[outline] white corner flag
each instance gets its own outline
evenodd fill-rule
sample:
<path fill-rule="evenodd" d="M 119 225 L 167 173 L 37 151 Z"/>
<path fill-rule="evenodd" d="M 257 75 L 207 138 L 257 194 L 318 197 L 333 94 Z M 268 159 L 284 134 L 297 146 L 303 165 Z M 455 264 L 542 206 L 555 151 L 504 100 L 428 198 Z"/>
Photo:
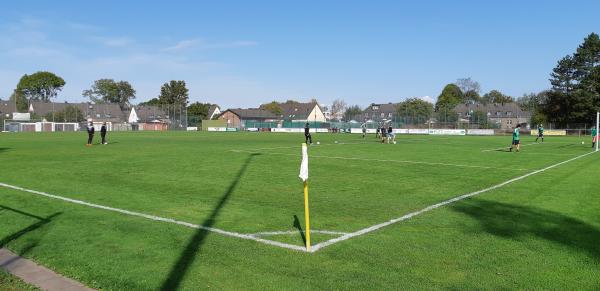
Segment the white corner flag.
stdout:
<path fill-rule="evenodd" d="M 306 143 L 303 143 L 302 146 L 302 159 L 300 167 L 299 177 L 305 182 L 307 181 L 309 175 L 308 174 L 308 158 L 307 147 Z"/>

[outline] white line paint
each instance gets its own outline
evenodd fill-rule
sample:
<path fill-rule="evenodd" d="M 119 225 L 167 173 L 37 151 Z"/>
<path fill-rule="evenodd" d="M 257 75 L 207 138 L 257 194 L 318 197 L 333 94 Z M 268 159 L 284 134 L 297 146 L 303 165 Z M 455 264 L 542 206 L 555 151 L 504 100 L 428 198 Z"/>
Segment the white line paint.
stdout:
<path fill-rule="evenodd" d="M 95 204 L 79 200 L 69 198 L 29 189 L 3 183 L 0 183 L 0 186 L 11 189 L 26 192 L 72 203 L 105 210 L 116 212 L 127 215 L 140 217 L 152 220 L 176 224 L 196 229 L 201 229 L 221 234 L 221 235 L 250 240 L 270 245 L 304 252 L 306 251 L 305 247 L 301 246 L 288 244 L 269 240 L 253 236 L 253 235 L 227 231 L 221 229 L 180 221 L 174 219 L 161 217 L 137 212 Z"/>
<path fill-rule="evenodd" d="M 318 145 L 314 143 L 309 146 L 313 147 L 328 146 L 349 145 L 368 144 L 374 143 L 378 143 L 375 141 L 373 142 L 343 142 L 327 144 L 322 143 Z M 247 150 L 254 151 L 266 150 L 287 149 L 298 149 L 300 145 L 296 145 L 294 146 L 287 146 L 277 147 L 257 148 L 249 149 Z M 233 149 L 229 151 L 237 151 L 239 150 Z"/>
<path fill-rule="evenodd" d="M 297 234 L 301 231 L 297 230 L 292 230 L 288 231 L 275 231 L 261 232 L 250 234 L 252 236 L 267 236 L 284 235 Z M 333 231 L 323 230 L 315 230 L 311 229 L 310 233 L 316 233 L 332 235 L 342 235 L 349 234 L 346 232 Z M 306 231 L 302 230 L 302 234 Z"/>
<path fill-rule="evenodd" d="M 525 171 L 529 169 L 507 167 L 500 167 L 480 166 L 474 165 L 456 164 L 448 163 L 428 162 L 418 161 L 402 160 L 380 159 L 361 158 L 353 157 L 330 156 L 316 155 L 310 155 L 310 158 L 340 159 L 345 160 L 371 161 L 380 162 L 404 163 L 411 164 L 418 164 L 438 166 L 461 167 L 466 168 L 489 169 L 501 170 L 514 171 L 518 170 Z M 271 155 L 298 156 L 298 154 L 294 154 L 269 152 L 262 152 L 246 150 L 229 150 L 232 152 L 241 153 L 262 154 Z"/>
<path fill-rule="evenodd" d="M 528 177 L 548 170 L 595 153 L 596 152 L 590 152 L 552 165 L 526 174 L 506 181 L 488 188 L 462 195 L 424 208 L 418 211 L 407 214 L 398 218 L 393 219 L 386 222 L 371 226 L 330 240 L 312 246 L 310 252 L 315 252 L 323 248 L 348 239 L 366 234 L 387 226 L 409 219 L 413 217 L 446 205 L 499 188 L 514 182 L 524 179 Z"/>
<path fill-rule="evenodd" d="M 508 149 L 511 147 L 509 146 L 504 146 L 506 147 L 502 147 L 493 149 L 487 149 L 481 151 L 483 152 L 498 151 L 504 149 Z M 537 145 L 542 143 L 530 143 L 528 144 L 522 144 L 521 147 L 533 145 Z"/>

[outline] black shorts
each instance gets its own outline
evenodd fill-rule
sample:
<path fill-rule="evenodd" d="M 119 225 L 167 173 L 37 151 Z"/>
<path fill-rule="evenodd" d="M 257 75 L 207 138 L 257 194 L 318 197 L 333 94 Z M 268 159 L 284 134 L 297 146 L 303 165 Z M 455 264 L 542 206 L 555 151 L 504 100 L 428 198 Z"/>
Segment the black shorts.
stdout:
<path fill-rule="evenodd" d="M 538 133 L 538 137 L 544 137 L 544 134 L 542 133 Z"/>
<path fill-rule="evenodd" d="M 514 145 L 519 145 L 520 144 L 520 140 L 513 140 L 512 143 Z"/>

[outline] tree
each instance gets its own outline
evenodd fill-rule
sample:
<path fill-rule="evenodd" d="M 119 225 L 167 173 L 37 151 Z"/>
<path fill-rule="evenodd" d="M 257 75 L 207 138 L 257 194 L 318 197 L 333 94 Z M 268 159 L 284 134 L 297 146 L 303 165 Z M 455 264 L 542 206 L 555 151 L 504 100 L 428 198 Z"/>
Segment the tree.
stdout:
<path fill-rule="evenodd" d="M 579 45 L 575 53 L 564 57 L 558 61 L 557 65 L 552 71 L 550 81 L 553 89 L 546 94 L 547 98 L 545 103 L 541 111 L 548 120 L 558 126 L 565 126 L 570 123 L 593 123 L 595 118 L 594 113 L 600 109 L 600 38 L 596 33 L 592 33 L 586 37 L 581 45 Z"/>
<path fill-rule="evenodd" d="M 505 95 L 499 91 L 497 90 L 493 90 L 483 95 L 482 99 L 483 103 L 487 103 L 485 104 L 491 103 L 502 104 L 514 102 L 513 101 L 512 97 Z"/>
<path fill-rule="evenodd" d="M 30 101 L 38 101 L 49 102 L 51 98 L 56 97 L 59 91 L 61 91 L 65 84 L 65 81 L 60 77 L 51 72 L 42 71 L 29 75 L 24 75 L 22 77 L 17 85 L 16 91 Z"/>
<path fill-rule="evenodd" d="M 354 105 L 347 108 L 344 113 L 344 120 L 347 121 L 353 120 L 354 118 L 362 113 L 362 109 L 358 105 Z"/>
<path fill-rule="evenodd" d="M 82 122 L 86 120 L 82 113 L 80 109 L 72 105 L 68 105 L 62 110 L 58 111 L 54 113 L 49 113 L 45 116 L 46 120 L 57 122 Z"/>
<path fill-rule="evenodd" d="M 200 119 L 205 119 L 208 117 L 209 109 L 213 104 L 209 103 L 206 103 L 194 102 L 187 107 L 187 111 L 189 116 L 196 116 L 202 118 Z"/>
<path fill-rule="evenodd" d="M 464 93 L 464 98 L 465 102 L 473 104 L 480 103 L 481 101 L 481 97 L 478 92 L 477 92 L 473 90 L 469 90 L 471 91 L 466 91 L 465 95 Z"/>
<path fill-rule="evenodd" d="M 276 115 L 281 115 L 282 113 L 282 109 L 279 103 L 275 101 L 272 101 L 272 102 L 265 104 L 260 105 L 259 109 L 260 108 L 266 110 Z"/>
<path fill-rule="evenodd" d="M 27 112 L 28 110 L 28 101 L 24 94 L 19 91 L 15 89 L 11 95 L 9 99 L 10 101 L 15 102 L 16 106 L 17 112 Z"/>
<path fill-rule="evenodd" d="M 111 103 L 118 104 L 123 109 L 129 108 L 131 105 L 130 100 L 135 98 L 136 91 L 132 87 L 130 83 L 126 81 L 122 81 L 116 82 L 112 79 L 100 79 L 95 81 L 91 88 L 82 92 L 82 95 L 88 97 L 92 102 L 99 103 Z"/>
<path fill-rule="evenodd" d="M 159 99 L 157 98 L 153 98 L 149 100 L 144 102 L 139 103 L 138 105 L 143 106 L 157 106 L 161 104 Z"/>
<path fill-rule="evenodd" d="M 341 99 L 335 99 L 332 104 L 331 107 L 331 115 L 333 119 L 339 120 L 345 112 L 347 105 L 345 101 Z"/>
<path fill-rule="evenodd" d="M 412 124 L 419 123 L 423 123 L 427 121 L 432 116 L 434 108 L 433 104 L 418 98 L 411 98 L 401 102 L 397 106 L 397 114 L 404 117 L 405 124 L 412 122 Z"/>
<path fill-rule="evenodd" d="M 453 109 L 457 104 L 463 103 L 464 99 L 463 93 L 457 85 L 453 84 L 449 84 L 444 87 L 442 93 L 438 97 L 436 104 L 436 110 L 445 109 Z"/>
<path fill-rule="evenodd" d="M 457 80 L 454 84 L 458 86 L 462 92 L 469 92 L 471 91 L 477 93 L 478 96 L 480 92 L 480 85 L 477 81 L 473 80 L 469 77 L 470 78 L 463 78 L 457 79 Z"/>
<path fill-rule="evenodd" d="M 162 85 L 160 94 L 158 98 L 162 104 L 180 104 L 187 105 L 189 97 L 188 92 L 185 81 L 181 80 L 180 81 L 172 80 L 171 81 Z"/>

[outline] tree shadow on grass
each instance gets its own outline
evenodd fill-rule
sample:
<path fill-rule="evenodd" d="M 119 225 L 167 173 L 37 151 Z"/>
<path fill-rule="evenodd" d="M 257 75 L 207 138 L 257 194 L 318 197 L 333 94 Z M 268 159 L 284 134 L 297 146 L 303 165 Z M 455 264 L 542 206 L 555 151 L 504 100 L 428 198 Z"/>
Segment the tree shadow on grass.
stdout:
<path fill-rule="evenodd" d="M 62 212 L 58 212 L 46 217 L 42 217 L 38 216 L 28 213 L 6 206 L 0 205 L 0 210 L 5 210 L 9 211 L 32 218 L 39 220 L 39 221 L 29 226 L 0 239 L 0 248 L 4 247 L 11 242 L 18 239 L 26 234 L 41 228 L 52 221 L 56 217 L 62 214 Z M 38 242 L 35 242 L 28 245 L 19 252 L 20 255 L 23 256 L 37 246 Z"/>
<path fill-rule="evenodd" d="M 9 148 L 1 147 L 0 148 L 0 153 L 4 152 L 9 150 Z"/>
<path fill-rule="evenodd" d="M 577 250 L 586 252 L 592 259 L 600 260 L 600 230 L 595 227 L 580 220 L 572 218 L 560 213 L 533 207 L 513 205 L 504 203 L 479 200 L 471 200 L 452 206 L 453 210 L 466 214 L 479 221 L 483 229 L 491 234 L 503 237 L 514 238 L 533 236 L 566 246 Z"/>
<path fill-rule="evenodd" d="M 173 266 L 168 276 L 161 286 L 160 290 L 174 290 L 178 289 L 190 266 L 199 252 L 206 238 L 210 231 L 203 229 L 198 229 L 191 239 L 188 242 L 187 246 Z M 247 168 L 255 156 L 260 155 L 259 153 L 254 153 L 249 156 L 240 169 L 234 179 L 221 198 L 219 202 L 215 207 L 208 218 L 205 219 L 200 225 L 210 228 L 214 225 L 221 209 L 223 208 L 239 183 Z"/>

